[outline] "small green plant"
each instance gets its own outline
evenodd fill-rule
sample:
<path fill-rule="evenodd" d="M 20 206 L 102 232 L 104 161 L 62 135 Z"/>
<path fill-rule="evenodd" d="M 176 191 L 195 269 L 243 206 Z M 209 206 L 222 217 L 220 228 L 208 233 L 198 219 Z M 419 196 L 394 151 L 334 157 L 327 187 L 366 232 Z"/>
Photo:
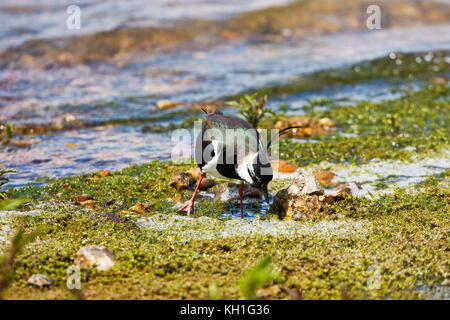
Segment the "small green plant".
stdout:
<path fill-rule="evenodd" d="M 4 299 L 3 298 L 4 292 L 7 289 L 14 278 L 14 262 L 18 255 L 22 252 L 26 245 L 34 241 L 40 232 L 26 233 L 20 228 L 13 237 L 8 251 L 4 256 L 0 256 L 0 300 Z"/>
<path fill-rule="evenodd" d="M 0 210 L 9 210 L 17 207 L 23 203 L 27 201 L 23 199 L 16 199 L 14 200 L 4 200 L 0 201 Z"/>
<path fill-rule="evenodd" d="M 244 276 L 238 282 L 241 293 L 244 299 L 256 299 L 257 297 L 256 291 L 267 283 L 271 281 L 275 280 L 279 277 L 279 273 L 275 270 L 273 270 L 271 263 L 272 259 L 270 255 L 267 255 L 255 266 L 252 269 L 248 270 Z"/>
<path fill-rule="evenodd" d="M 238 113 L 255 128 L 257 128 L 261 120 L 265 117 L 269 115 L 275 116 L 275 112 L 264 107 L 267 101 L 267 95 L 263 95 L 262 97 L 260 93 L 255 93 L 253 94 L 246 94 L 241 97 L 239 102 L 235 101 L 231 101 L 227 102 L 228 105 L 233 106 L 239 108 Z"/>
<path fill-rule="evenodd" d="M 12 124 L 6 124 L 6 137 L 9 139 L 13 138 L 12 137 Z"/>
<path fill-rule="evenodd" d="M 11 169 L 3 169 L 1 165 L 0 166 L 0 200 L 3 199 L 5 199 L 5 195 L 2 191 L 1 193 L 1 187 L 7 183 L 9 182 L 9 180 L 5 175 L 8 173 L 16 172 L 15 170 Z"/>

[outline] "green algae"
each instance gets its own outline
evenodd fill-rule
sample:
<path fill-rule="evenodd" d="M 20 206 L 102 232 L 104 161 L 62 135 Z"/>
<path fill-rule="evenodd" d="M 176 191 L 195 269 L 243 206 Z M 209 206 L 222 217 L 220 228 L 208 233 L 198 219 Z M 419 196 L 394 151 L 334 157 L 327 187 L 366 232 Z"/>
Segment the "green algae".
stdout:
<path fill-rule="evenodd" d="M 407 161 L 420 154 L 426 154 L 432 152 L 438 152 L 448 146 L 448 137 L 450 133 L 449 116 L 449 89 L 447 84 L 428 84 L 421 91 L 413 92 L 407 92 L 401 98 L 375 103 L 367 101 L 351 106 L 343 106 L 330 104 L 327 110 L 320 111 L 311 111 L 306 114 L 307 117 L 316 118 L 328 117 L 336 121 L 339 128 L 338 132 L 314 138 L 315 142 L 298 143 L 293 140 L 282 140 L 280 144 L 280 153 L 283 158 L 289 159 L 301 165 L 326 161 L 333 163 L 351 163 L 358 164 L 365 163 L 375 158 L 382 159 L 395 159 Z M 314 101 L 309 109 L 313 110 Z"/>
<path fill-rule="evenodd" d="M 431 179 L 422 184 L 420 194 L 412 195 L 404 190 L 372 200 L 348 197 L 344 201 L 324 208 L 328 215 L 312 218 L 309 223 L 315 224 L 346 220 L 352 225 L 361 222 L 370 223 L 362 236 L 360 232 L 342 234 L 325 232 L 320 235 L 312 231 L 291 236 L 287 234 L 220 237 L 212 239 L 192 238 L 185 240 L 177 236 L 176 225 L 169 225 L 159 230 L 138 227 L 135 216 L 118 224 L 88 212 L 78 212 L 65 208 L 46 210 L 40 215 L 16 219 L 16 225 L 31 232 L 40 228 L 48 229 L 18 257 L 15 264 L 15 278 L 5 298 L 71 298 L 70 292 L 66 289 L 67 269 L 73 262 L 75 252 L 82 246 L 92 244 L 104 245 L 114 252 L 119 262 L 108 272 L 99 272 L 94 269 L 82 273 L 82 297 L 87 298 L 175 299 L 182 298 L 201 299 L 209 297 L 210 283 L 215 283 L 223 298 L 239 298 L 241 294 L 238 281 L 248 269 L 268 254 L 272 256 L 272 264 L 280 277 L 267 282 L 257 295 L 272 299 L 291 299 L 291 292 L 300 292 L 303 299 L 332 298 L 409 299 L 424 298 L 426 293 L 416 289 L 424 285 L 431 294 L 448 287 L 448 270 L 450 266 L 448 257 L 449 189 L 437 188 Z M 56 288 L 51 290 L 35 290 L 26 285 L 26 278 L 37 272 L 49 274 L 56 282 Z M 212 219 L 212 228 L 221 228 L 222 220 Z M 378 276 L 373 278 L 374 269 Z"/>
<path fill-rule="evenodd" d="M 188 166 L 174 166 L 169 163 L 155 161 L 148 164 L 131 166 L 119 172 L 112 172 L 108 177 L 100 178 L 94 174 L 80 175 L 81 176 L 46 180 L 47 184 L 43 187 L 35 186 L 28 186 L 24 188 L 8 190 L 7 195 L 10 198 L 29 198 L 38 201 L 46 201 L 50 200 L 59 201 L 70 201 L 75 202 L 74 197 L 81 194 L 90 194 L 101 208 L 108 199 L 114 198 L 115 204 L 111 207 L 123 210 L 128 209 L 138 201 L 156 205 L 160 204 L 162 209 L 167 203 L 167 198 L 171 198 L 177 193 L 175 189 L 167 187 L 172 174 L 179 170 L 188 168 Z"/>

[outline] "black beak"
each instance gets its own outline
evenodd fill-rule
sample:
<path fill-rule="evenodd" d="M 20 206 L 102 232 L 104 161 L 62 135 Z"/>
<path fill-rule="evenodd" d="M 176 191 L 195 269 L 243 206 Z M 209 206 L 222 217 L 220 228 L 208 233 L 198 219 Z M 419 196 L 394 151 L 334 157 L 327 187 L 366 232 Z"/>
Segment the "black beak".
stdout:
<path fill-rule="evenodd" d="M 267 204 L 270 204 L 269 200 L 268 185 L 266 184 L 262 186 L 261 189 L 262 192 L 264 197 Z"/>

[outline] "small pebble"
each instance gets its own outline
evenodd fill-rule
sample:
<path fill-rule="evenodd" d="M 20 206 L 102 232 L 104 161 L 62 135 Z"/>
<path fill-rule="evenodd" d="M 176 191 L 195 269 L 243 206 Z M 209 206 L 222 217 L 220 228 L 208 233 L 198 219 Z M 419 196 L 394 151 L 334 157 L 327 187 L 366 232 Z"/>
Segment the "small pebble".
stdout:
<path fill-rule="evenodd" d="M 54 286 L 54 282 L 52 279 L 45 275 L 41 274 L 34 274 L 29 278 L 27 282 L 32 286 L 36 288 L 44 288 L 49 289 L 53 287 Z"/>

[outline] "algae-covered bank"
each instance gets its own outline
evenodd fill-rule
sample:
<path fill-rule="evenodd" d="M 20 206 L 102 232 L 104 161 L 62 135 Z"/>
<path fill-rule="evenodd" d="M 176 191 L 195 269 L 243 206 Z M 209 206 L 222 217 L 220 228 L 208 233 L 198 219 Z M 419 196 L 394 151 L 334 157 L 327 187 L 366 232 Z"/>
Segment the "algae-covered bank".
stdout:
<path fill-rule="evenodd" d="M 122 7 L 107 12 L 94 1 L 82 11 L 87 18 L 105 14 L 106 24 L 87 22 L 78 34 L 59 32 L 51 26 L 58 24 L 57 6 L 39 8 L 35 6 L 17 7 L 7 0 L 2 15 L 13 25 L 0 41 L 0 299 L 449 299 L 450 279 L 450 166 L 449 9 L 443 2 L 403 1 L 381 2 L 382 29 L 367 30 L 367 1 L 346 1 L 342 8 L 332 1 L 227 1 L 199 1 L 191 5 L 175 0 L 168 7 L 163 0 L 142 5 L 139 17 Z M 190 197 L 200 173 L 192 157 L 171 157 L 174 146 L 181 146 L 172 138 L 176 129 L 189 129 L 205 117 L 199 107 L 245 118 L 263 111 L 258 128 L 279 129 L 289 126 L 302 126 L 284 137 L 271 150 L 274 179 L 268 186 L 272 204 L 260 203 L 258 190 L 246 188 L 242 220 L 234 186 L 210 176 L 202 186 L 192 216 L 177 212 Z M 303 215 L 292 212 L 282 215 L 274 204 L 280 191 L 306 176 L 317 182 L 321 192 L 310 197 Z M 19 27 L 29 16 L 36 22 L 34 32 Z M 51 11 L 45 22 L 40 20 L 40 12 Z M 193 139 L 184 143 L 183 148 L 191 149 Z M 157 7 L 162 17 L 151 14 Z"/>

